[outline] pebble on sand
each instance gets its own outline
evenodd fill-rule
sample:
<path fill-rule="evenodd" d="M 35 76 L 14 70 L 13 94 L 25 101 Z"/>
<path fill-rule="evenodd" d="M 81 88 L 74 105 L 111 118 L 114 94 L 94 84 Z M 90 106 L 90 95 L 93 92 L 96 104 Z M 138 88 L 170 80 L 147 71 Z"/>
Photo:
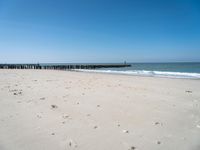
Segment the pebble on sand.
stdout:
<path fill-rule="evenodd" d="M 123 133 L 129 133 L 129 131 L 127 130 L 123 130 Z"/>
<path fill-rule="evenodd" d="M 40 100 L 45 100 L 45 97 L 41 97 L 43 98 L 40 98 Z"/>
<path fill-rule="evenodd" d="M 157 141 L 157 144 L 161 144 L 161 142 L 159 141 Z"/>
<path fill-rule="evenodd" d="M 187 93 L 192 93 L 192 91 L 188 90 L 184 91 Z"/>
<path fill-rule="evenodd" d="M 51 105 L 52 110 L 53 109 L 58 108 L 58 106 L 56 105 Z"/>
<path fill-rule="evenodd" d="M 131 150 L 135 150 L 137 148 L 133 146 L 129 149 Z"/>

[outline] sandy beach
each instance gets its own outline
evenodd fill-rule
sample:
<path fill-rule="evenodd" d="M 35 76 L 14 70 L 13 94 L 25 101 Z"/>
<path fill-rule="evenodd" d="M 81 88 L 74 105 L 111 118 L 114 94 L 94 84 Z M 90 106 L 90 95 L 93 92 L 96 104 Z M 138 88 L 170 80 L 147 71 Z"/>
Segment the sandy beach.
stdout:
<path fill-rule="evenodd" d="M 73 149 L 82 150 L 200 150 L 200 80 L 160 78 L 104 74 L 49 70 L 6 70 L 0 70 L 0 150 L 69 150 Z"/>

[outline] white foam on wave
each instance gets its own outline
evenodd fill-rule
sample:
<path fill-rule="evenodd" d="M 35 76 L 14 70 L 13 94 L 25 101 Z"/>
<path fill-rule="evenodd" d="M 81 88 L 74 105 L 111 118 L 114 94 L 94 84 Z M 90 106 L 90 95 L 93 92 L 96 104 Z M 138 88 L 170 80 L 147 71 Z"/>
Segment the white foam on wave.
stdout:
<path fill-rule="evenodd" d="M 200 79 L 200 73 L 194 73 L 178 72 L 171 72 L 159 71 L 155 71 L 139 70 L 131 70 L 123 71 L 107 70 L 95 70 L 79 69 L 75 69 L 75 71 L 88 72 L 104 73 L 117 74 L 135 75 L 141 76 L 145 76 L 160 77 L 177 78 L 185 78 Z"/>

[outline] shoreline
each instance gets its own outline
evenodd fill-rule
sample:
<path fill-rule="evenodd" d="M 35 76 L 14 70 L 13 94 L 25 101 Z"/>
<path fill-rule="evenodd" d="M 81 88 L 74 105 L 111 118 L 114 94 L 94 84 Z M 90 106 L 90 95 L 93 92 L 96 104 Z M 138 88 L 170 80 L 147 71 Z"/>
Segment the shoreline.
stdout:
<path fill-rule="evenodd" d="M 27 70 L 28 71 L 42 71 L 40 72 L 44 71 L 45 73 L 45 71 L 66 72 L 85 74 L 94 74 L 114 76 L 120 76 L 129 77 L 144 78 L 163 79 L 173 79 L 177 80 L 175 79 L 182 80 L 193 80 L 200 81 L 200 78 L 186 78 L 166 77 L 158 76 L 138 75 L 127 74 L 119 73 L 114 73 L 98 72 L 91 70 L 93 71 L 87 70 L 83 71 L 75 70 L 59 70 L 43 69 L 35 69 L 37 70 L 31 69 L 0 69 L 1 72 L 1 70 L 10 71 L 14 70 L 17 71 L 15 70 L 23 71 Z"/>
<path fill-rule="evenodd" d="M 190 80 L 200 80 L 200 78 L 186 78 L 172 77 L 168 77 L 164 76 L 166 77 L 162 76 L 151 76 L 145 75 L 147 76 L 143 75 L 133 75 L 129 74 L 117 73 L 111 73 L 101 72 L 97 72 L 93 71 L 95 72 L 86 71 L 72 70 L 61 70 L 64 71 L 68 71 L 81 73 L 98 74 L 112 75 L 127 76 L 137 77 L 152 78 L 162 78 L 160 79 L 164 78 L 163 79 L 167 78 L 168 79 L 181 79 L 185 80 L 183 79 Z"/>

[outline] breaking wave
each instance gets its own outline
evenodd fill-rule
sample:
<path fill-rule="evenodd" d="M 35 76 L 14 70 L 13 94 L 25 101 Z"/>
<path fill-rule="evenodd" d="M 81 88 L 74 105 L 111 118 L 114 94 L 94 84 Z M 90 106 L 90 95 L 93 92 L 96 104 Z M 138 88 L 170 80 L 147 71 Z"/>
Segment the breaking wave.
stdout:
<path fill-rule="evenodd" d="M 145 76 L 160 77 L 177 78 L 183 78 L 200 79 L 200 73 L 194 73 L 178 72 L 171 72 L 159 71 L 155 71 L 139 70 L 130 70 L 124 71 L 108 70 L 95 70 L 79 69 L 75 69 L 75 71 L 88 72 L 104 73 L 117 74 L 133 75 L 140 76 Z"/>

